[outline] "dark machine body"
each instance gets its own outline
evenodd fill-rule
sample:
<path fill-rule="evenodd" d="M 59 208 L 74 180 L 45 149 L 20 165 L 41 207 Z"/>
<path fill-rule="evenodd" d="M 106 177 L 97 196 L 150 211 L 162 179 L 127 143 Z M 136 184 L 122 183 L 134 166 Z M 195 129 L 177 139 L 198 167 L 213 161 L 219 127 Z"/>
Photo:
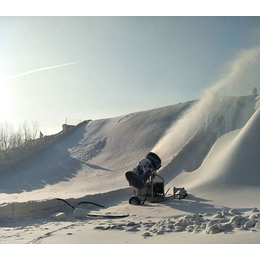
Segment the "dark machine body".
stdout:
<path fill-rule="evenodd" d="M 131 171 L 126 172 L 125 176 L 131 186 L 135 187 L 135 195 L 129 199 L 129 203 L 138 205 L 140 204 L 144 204 L 145 201 L 154 202 L 159 202 L 163 201 L 167 198 L 166 195 L 168 191 L 165 194 L 164 187 L 164 179 L 157 174 L 157 170 L 161 167 L 161 160 L 157 154 L 150 152 L 144 159 L 140 161 L 136 167 Z M 173 190 L 174 194 L 170 197 L 184 198 L 187 194 L 184 188 L 175 188 L 175 186 Z"/>

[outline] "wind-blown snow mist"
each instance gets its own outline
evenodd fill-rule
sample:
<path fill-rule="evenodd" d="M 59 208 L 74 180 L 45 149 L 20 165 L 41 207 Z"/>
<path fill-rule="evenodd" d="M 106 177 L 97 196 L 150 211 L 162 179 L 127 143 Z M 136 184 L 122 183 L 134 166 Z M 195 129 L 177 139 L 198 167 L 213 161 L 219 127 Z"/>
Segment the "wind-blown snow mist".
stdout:
<path fill-rule="evenodd" d="M 256 86 L 259 81 L 259 69 L 260 47 L 251 49 L 240 52 L 236 59 L 229 65 L 226 75 L 211 87 L 205 90 L 200 100 L 193 105 L 183 116 L 168 129 L 163 137 L 159 141 L 152 150 L 152 151 L 160 156 L 164 164 L 167 164 L 182 148 L 194 135 L 200 128 L 207 128 L 212 119 L 216 116 L 219 111 L 228 100 L 227 95 L 236 94 L 242 91 L 245 95 L 249 92 L 251 88 Z M 227 126 L 230 120 L 228 114 L 223 117 Z"/>

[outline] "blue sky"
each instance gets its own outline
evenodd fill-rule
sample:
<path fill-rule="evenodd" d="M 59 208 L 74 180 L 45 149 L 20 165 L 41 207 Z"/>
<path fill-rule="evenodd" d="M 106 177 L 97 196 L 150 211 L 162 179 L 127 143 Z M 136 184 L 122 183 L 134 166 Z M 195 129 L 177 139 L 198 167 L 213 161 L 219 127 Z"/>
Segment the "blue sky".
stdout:
<path fill-rule="evenodd" d="M 226 64 L 231 61 L 241 49 L 254 47 L 259 45 L 260 35 L 260 17 L 185 17 L 180 16 L 164 17 L 29 17 L 17 17 L 0 17 L 0 85 L 1 97 L 6 96 L 0 106 L 2 113 L 0 121 L 7 121 L 14 125 L 24 121 L 36 120 L 47 134 L 60 131 L 66 117 L 73 123 L 78 123 L 78 119 L 98 119 L 123 115 L 132 112 L 145 110 L 197 99 L 203 89 L 209 87 L 217 81 L 224 71 Z M 241 96 L 248 93 L 236 93 Z M 25 75 L 21 73 L 32 72 Z"/>

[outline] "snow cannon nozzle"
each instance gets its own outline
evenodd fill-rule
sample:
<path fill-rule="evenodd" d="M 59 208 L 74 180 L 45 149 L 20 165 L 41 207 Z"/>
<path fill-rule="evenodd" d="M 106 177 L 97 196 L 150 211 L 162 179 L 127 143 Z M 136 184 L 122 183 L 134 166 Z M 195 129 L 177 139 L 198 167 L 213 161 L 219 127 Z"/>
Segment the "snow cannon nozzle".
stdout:
<path fill-rule="evenodd" d="M 146 158 L 149 158 L 154 165 L 155 169 L 158 170 L 161 166 L 161 161 L 160 157 L 156 154 L 152 152 L 151 152 L 147 154 Z"/>
<path fill-rule="evenodd" d="M 158 170 L 161 166 L 161 160 L 158 155 L 152 152 L 151 152 L 147 154 L 145 158 L 141 160 L 135 168 L 131 171 L 126 172 L 125 176 L 130 185 L 138 189 L 142 189 L 145 185 L 146 181 L 150 178 L 150 176 Z"/>

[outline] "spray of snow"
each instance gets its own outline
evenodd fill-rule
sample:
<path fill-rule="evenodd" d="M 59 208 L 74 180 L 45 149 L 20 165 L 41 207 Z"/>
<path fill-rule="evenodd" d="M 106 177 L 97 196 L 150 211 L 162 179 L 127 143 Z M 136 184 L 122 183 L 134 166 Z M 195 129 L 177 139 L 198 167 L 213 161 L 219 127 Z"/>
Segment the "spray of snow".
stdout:
<path fill-rule="evenodd" d="M 228 95 L 240 92 L 246 89 L 246 93 L 248 93 L 248 88 L 254 87 L 259 81 L 259 69 L 260 47 L 249 49 L 240 52 L 233 62 L 228 65 L 226 75 L 224 76 L 212 86 L 204 91 L 200 100 L 193 105 L 185 114 L 168 129 L 163 137 L 159 141 L 152 150 L 154 152 L 160 156 L 164 164 L 168 163 L 196 133 L 200 128 L 207 128 L 211 121 L 228 100 L 227 94 Z M 229 124 L 229 117 L 225 115 L 224 119 L 226 124 Z"/>

